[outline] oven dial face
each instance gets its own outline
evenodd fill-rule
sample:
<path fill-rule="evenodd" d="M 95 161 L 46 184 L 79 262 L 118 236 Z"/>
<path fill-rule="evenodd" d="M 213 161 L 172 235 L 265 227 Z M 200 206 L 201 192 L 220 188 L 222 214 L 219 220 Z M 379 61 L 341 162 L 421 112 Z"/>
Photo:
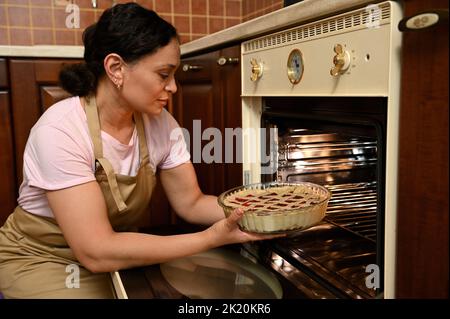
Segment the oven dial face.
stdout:
<path fill-rule="evenodd" d="M 293 49 L 289 55 L 287 63 L 287 74 L 289 79 L 292 84 L 297 84 L 301 81 L 303 74 L 304 70 L 304 66 L 303 57 L 301 51 L 298 49 Z"/>

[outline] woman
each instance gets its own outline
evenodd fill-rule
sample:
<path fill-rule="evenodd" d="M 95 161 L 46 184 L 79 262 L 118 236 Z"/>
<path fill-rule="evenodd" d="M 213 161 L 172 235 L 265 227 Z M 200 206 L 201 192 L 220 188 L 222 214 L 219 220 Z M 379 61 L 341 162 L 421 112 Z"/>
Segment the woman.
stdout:
<path fill-rule="evenodd" d="M 169 133 L 179 125 L 164 108 L 176 88 L 174 74 L 179 64 L 180 54 L 176 30 L 156 14 L 134 3 L 117 5 L 105 11 L 97 23 L 87 28 L 83 34 L 85 63 L 63 70 L 60 76 L 62 86 L 74 96 L 53 105 L 47 110 L 31 130 L 24 155 L 24 179 L 20 189 L 18 206 L 0 230 L 0 291 L 8 298 L 110 298 L 114 296 L 109 275 L 111 271 L 163 262 L 203 251 L 222 245 L 271 238 L 242 232 L 236 225 L 243 212 L 238 210 L 225 219 L 216 197 L 201 194 L 183 137 L 172 141 Z M 160 170 L 161 181 L 172 206 L 180 217 L 191 223 L 213 225 L 201 232 L 164 237 L 128 231 L 146 210 L 155 184 L 155 171 Z M 79 282 L 66 282 L 73 269 L 79 269 Z"/>

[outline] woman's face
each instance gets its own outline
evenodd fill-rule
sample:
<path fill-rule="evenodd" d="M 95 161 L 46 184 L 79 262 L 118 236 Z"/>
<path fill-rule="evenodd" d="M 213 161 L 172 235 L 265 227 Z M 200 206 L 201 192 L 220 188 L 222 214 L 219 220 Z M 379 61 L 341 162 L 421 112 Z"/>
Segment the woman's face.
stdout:
<path fill-rule="evenodd" d="M 127 65 L 124 73 L 123 86 L 121 89 L 121 96 L 130 107 L 137 111 L 145 113 L 149 115 L 159 115 L 164 107 L 167 105 L 171 94 L 175 93 L 177 89 L 174 76 L 176 70 L 180 62 L 180 52 L 178 40 L 173 39 L 169 44 L 159 49 L 154 53 L 140 59 L 135 63 Z"/>

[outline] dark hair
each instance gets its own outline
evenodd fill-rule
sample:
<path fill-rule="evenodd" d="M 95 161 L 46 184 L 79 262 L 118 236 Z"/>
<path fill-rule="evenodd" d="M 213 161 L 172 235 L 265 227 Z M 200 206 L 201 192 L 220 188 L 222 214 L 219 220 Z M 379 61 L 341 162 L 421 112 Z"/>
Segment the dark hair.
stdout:
<path fill-rule="evenodd" d="M 83 35 L 84 51 L 84 63 L 69 65 L 60 72 L 59 77 L 61 87 L 73 95 L 84 96 L 96 91 L 99 78 L 105 74 L 103 63 L 105 57 L 112 52 L 121 56 L 124 61 L 130 63 L 136 61 L 145 55 L 153 53 L 170 42 L 173 38 L 177 38 L 177 31 L 172 25 L 161 18 L 154 11 L 146 9 L 136 3 L 127 3 L 125 4 L 118 4 L 104 11 L 98 21 L 84 30 Z"/>

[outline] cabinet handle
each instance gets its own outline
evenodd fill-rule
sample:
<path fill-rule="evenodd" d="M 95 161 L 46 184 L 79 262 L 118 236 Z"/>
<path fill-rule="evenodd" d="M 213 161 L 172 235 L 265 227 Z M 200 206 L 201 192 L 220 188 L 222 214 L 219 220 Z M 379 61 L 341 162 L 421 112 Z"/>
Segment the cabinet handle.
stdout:
<path fill-rule="evenodd" d="M 227 64 L 238 64 L 239 62 L 239 58 L 229 58 L 221 56 L 217 61 L 217 64 L 221 66 L 223 66 Z"/>
<path fill-rule="evenodd" d="M 412 16 L 406 17 L 400 21 L 398 25 L 398 29 L 403 32 L 408 31 L 416 31 L 425 29 L 429 28 L 438 24 L 448 24 L 448 15 L 449 17 L 448 9 L 439 9 L 435 10 L 430 10 L 419 13 Z"/>
<path fill-rule="evenodd" d="M 197 71 L 203 69 L 203 66 L 199 65 L 195 65 L 185 64 L 182 66 L 182 70 L 185 72 L 192 71 Z"/>

